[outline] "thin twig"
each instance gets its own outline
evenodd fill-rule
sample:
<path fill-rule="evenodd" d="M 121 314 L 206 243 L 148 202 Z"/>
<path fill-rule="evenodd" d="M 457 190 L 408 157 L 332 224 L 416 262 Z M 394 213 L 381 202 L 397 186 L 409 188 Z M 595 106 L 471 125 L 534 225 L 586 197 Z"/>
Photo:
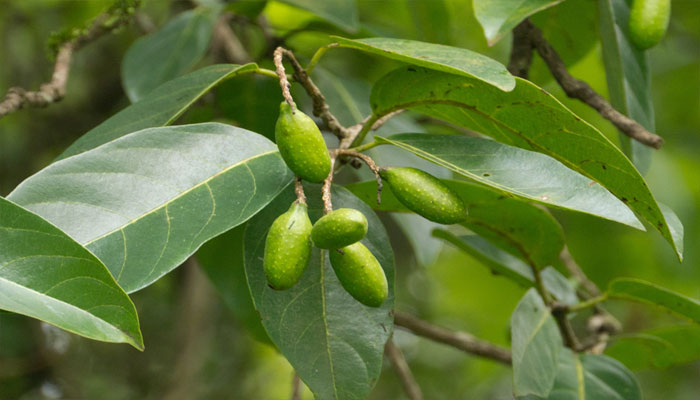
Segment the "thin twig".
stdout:
<path fill-rule="evenodd" d="M 329 214 L 332 210 L 332 201 L 331 188 L 334 175 L 334 167 L 336 159 L 335 153 L 331 152 L 330 156 L 331 162 L 331 166 L 330 171 L 328 177 L 324 181 L 322 188 L 322 196 L 323 208 L 324 214 Z"/>
<path fill-rule="evenodd" d="M 578 281 L 593 298 L 601 295 L 601 292 L 597 285 L 588 278 L 580 267 L 576 262 L 570 252 L 567 245 L 565 246 L 560 254 L 560 259 L 571 275 L 575 277 Z"/>
<path fill-rule="evenodd" d="M 292 113 L 296 113 L 296 106 L 291 95 L 290 90 L 290 84 L 288 80 L 287 75 L 283 63 L 283 54 L 285 49 L 278 47 L 273 54 L 273 60 L 276 68 L 276 72 L 278 76 L 283 96 L 286 101 L 291 107 Z"/>
<path fill-rule="evenodd" d="M 533 46 L 529 37 L 529 28 L 526 24 L 522 23 L 513 29 L 513 33 L 512 44 L 509 62 L 507 69 L 513 75 L 525 79 L 529 79 L 529 71 L 532 60 Z"/>
<path fill-rule="evenodd" d="M 279 46 L 275 51 L 275 62 L 277 66 L 277 54 L 283 54 L 290 62 L 294 70 L 294 77 L 296 81 L 300 83 L 312 100 L 313 104 L 313 114 L 322 119 L 332 133 L 341 140 L 349 135 L 350 131 L 340 123 L 336 117 L 330 111 L 330 107 L 326 102 L 325 98 L 319 89 L 313 82 L 296 58 L 292 52 Z"/>
<path fill-rule="evenodd" d="M 303 187 L 301 178 L 297 177 L 295 180 L 295 193 L 297 197 L 297 202 L 302 204 L 306 204 L 306 198 Z"/>
<path fill-rule="evenodd" d="M 382 179 L 380 173 L 380 168 L 374 161 L 371 157 L 365 154 L 357 152 L 352 150 L 344 149 L 335 149 L 331 151 L 337 156 L 341 155 L 353 157 L 360 160 L 364 162 L 375 175 L 378 187 L 377 190 L 377 204 L 381 204 L 381 194 L 383 187 Z"/>
<path fill-rule="evenodd" d="M 296 372 L 293 374 L 292 383 L 292 392 L 290 398 L 290 400 L 301 400 L 301 380 L 298 374 Z"/>
<path fill-rule="evenodd" d="M 456 348 L 471 354 L 486 358 L 510 365 L 512 361 L 512 357 L 509 350 L 483 340 L 476 338 L 468 333 L 451 331 L 431 324 L 429 322 L 421 320 L 409 314 L 397 311 L 395 314 L 395 325 L 407 329 L 415 334 Z"/>
<path fill-rule="evenodd" d="M 107 11 L 94 19 L 86 29 L 77 36 L 65 42 L 59 46 L 56 57 L 51 81 L 40 85 L 39 91 L 28 91 L 20 87 L 14 87 L 9 89 L 6 96 L 0 103 L 0 118 L 26 107 L 32 107 L 36 108 L 45 107 L 64 98 L 73 54 L 88 43 L 124 25 L 130 21 L 123 13 L 115 19 L 111 11 Z"/>
<path fill-rule="evenodd" d="M 610 121 L 624 134 L 646 145 L 656 149 L 661 148 L 664 142 L 663 138 L 646 130 L 642 125 L 616 110 L 609 102 L 591 88 L 587 83 L 577 79 L 570 75 L 564 63 L 556 51 L 544 37 L 540 29 L 526 19 L 521 23 L 522 29 L 526 29 L 532 44 L 545 62 L 552 74 L 564 91 L 569 97 L 579 99 L 599 112 L 602 116 Z"/>
<path fill-rule="evenodd" d="M 221 48 L 227 60 L 232 63 L 237 64 L 244 64 L 250 62 L 252 60 L 249 54 L 229 25 L 232 17 L 231 13 L 227 13 L 222 15 L 214 29 L 212 44 L 212 48 Z"/>
<path fill-rule="evenodd" d="M 385 345 L 385 353 L 390 360 L 394 369 L 400 380 L 403 388 L 410 400 L 422 400 L 423 398 L 422 392 L 413 375 L 400 349 L 395 344 L 392 337 L 390 338 Z"/>

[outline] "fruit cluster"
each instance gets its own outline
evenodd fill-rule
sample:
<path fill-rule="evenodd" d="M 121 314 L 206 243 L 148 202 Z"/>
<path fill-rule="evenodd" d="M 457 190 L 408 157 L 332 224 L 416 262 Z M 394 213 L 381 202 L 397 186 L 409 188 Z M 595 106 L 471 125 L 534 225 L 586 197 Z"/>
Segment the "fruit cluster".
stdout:
<path fill-rule="evenodd" d="M 364 214 L 356 209 L 344 208 L 332 210 L 312 224 L 309 218 L 306 204 L 303 196 L 292 203 L 288 211 L 276 218 L 267 234 L 264 252 L 264 270 L 270 287 L 279 290 L 290 289 L 300 280 L 308 264 L 312 251 L 312 242 L 317 248 L 329 251 L 330 262 L 340 283 L 346 291 L 362 304 L 373 307 L 380 307 L 388 296 L 388 282 L 379 261 L 361 241 L 368 233 L 368 222 Z M 284 101 L 280 107 L 280 115 L 276 124 L 275 137 L 281 155 L 288 167 L 301 179 L 317 183 L 324 181 L 331 173 L 330 156 L 320 131 L 312 119 Z M 439 180 L 426 172 L 413 168 L 380 168 L 380 174 L 400 202 L 410 210 L 432 221 L 444 224 L 452 224 L 464 221 L 467 216 L 467 210 L 461 198 Z"/>

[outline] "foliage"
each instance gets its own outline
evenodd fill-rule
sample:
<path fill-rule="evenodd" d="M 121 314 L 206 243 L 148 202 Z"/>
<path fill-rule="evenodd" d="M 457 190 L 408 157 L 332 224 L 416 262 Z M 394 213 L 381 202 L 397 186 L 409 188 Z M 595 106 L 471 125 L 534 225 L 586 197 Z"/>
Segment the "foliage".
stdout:
<path fill-rule="evenodd" d="M 520 399 L 640 399 L 648 384 L 632 370 L 675 367 L 700 360 L 700 292 L 690 283 L 697 274 L 672 268 L 684 255 L 684 235 L 697 240 L 697 189 L 686 186 L 697 178 L 697 160 L 683 146 L 680 133 L 700 128 L 700 120 L 668 133 L 668 144 L 652 162 L 653 149 L 617 132 L 591 108 L 566 98 L 535 60 L 531 81 L 514 75 L 504 51 L 508 35 L 530 16 L 555 48 L 562 47 L 563 64 L 609 98 L 611 105 L 653 133 L 667 106 L 654 107 L 651 73 L 658 53 L 633 47 L 629 37 L 630 0 L 599 0 L 596 8 L 549 0 L 441 0 L 436 2 L 337 0 L 147 2 L 119 0 L 103 9 L 74 5 L 81 25 L 103 24 L 106 30 L 155 15 L 159 26 L 136 39 L 133 26 L 106 38 L 120 44 L 118 65 L 83 85 L 110 79 L 121 82 L 125 94 L 36 161 L 18 160 L 20 173 L 0 177 L 0 362 L 19 346 L 4 338 L 3 323 L 23 315 L 41 321 L 45 331 L 61 337 L 64 331 L 98 341 L 126 343 L 140 350 L 157 340 L 154 298 L 182 298 L 183 314 L 177 317 L 188 343 L 174 369 L 184 375 L 203 364 L 201 342 L 216 335 L 199 329 L 205 301 L 197 284 L 198 263 L 241 327 L 265 346 L 241 337 L 237 350 L 255 363 L 274 358 L 276 371 L 292 368 L 315 399 L 398 398 L 399 385 L 382 369 L 386 345 L 391 342 L 404 349 L 427 398 L 485 398 L 506 393 Z M 382 302 L 358 300 L 355 290 L 368 282 L 366 263 L 357 263 L 350 287 L 331 260 L 345 253 L 331 245 L 315 248 L 294 266 L 297 277 L 274 289 L 265 273 L 269 226 L 293 204 L 307 204 L 311 224 L 334 209 L 349 208 L 362 223 L 351 225 L 353 240 L 378 262 L 374 277 L 386 277 Z M 461 361 L 418 343 L 402 329 L 487 359 L 481 381 L 462 379 Z M 0 159 L 12 160 L 6 144 L 43 114 L 17 108 L 0 115 Z M 274 388 L 228 388 L 210 389 L 209 397 L 283 398 L 290 388 L 277 371 Z M 411 326 L 393 315 L 402 309 L 427 316 L 450 316 L 439 323 L 469 330 L 493 343 L 431 325 Z M 394 181 L 388 167 L 413 166 L 427 184 Z M 51 49 L 90 38 L 82 28 L 52 35 Z M 332 171 L 295 179 L 319 150 Z M 307 113 L 315 118 L 284 125 L 285 142 L 272 124 L 281 100 L 289 121 Z M 588 32 L 597 19 L 597 36 L 562 34 L 576 13 L 585 13 L 574 29 Z M 0 372 L 0 400 L 24 393 Z M 414 380 L 392 350 L 386 353 L 404 385 Z M 700 58 L 669 59 L 666 71 L 700 63 Z M 49 106 L 47 114 L 68 106 L 79 88 L 67 85 L 66 102 Z M 669 40 L 678 35 L 698 43 L 700 33 L 675 32 L 672 21 Z M 296 240 L 305 251 L 311 244 L 309 225 Z M 321 230 L 335 234 L 342 226 L 329 217 Z M 383 7 L 394 7 L 394 26 L 382 17 Z M 693 325 L 680 325 L 657 310 L 684 318 Z M 690 245 L 685 263 L 698 263 L 696 249 Z M 275 273 L 286 274 L 285 258 L 275 260 Z M 74 61 L 71 79 L 86 79 Z M 282 244 L 286 226 L 278 224 L 274 231 Z M 470 22 L 450 15 L 455 10 L 468 14 Z M 303 142 L 316 134 L 313 152 Z M 413 24 L 431 28 L 417 35 Z M 674 281 L 668 271 L 687 276 Z M 94 92 L 81 99 L 90 104 Z"/>

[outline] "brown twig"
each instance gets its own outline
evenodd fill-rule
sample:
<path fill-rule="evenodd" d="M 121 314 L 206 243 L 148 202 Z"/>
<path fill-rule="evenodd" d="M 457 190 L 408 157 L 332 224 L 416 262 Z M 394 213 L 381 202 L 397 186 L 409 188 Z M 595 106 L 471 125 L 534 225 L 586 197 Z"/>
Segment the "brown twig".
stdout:
<path fill-rule="evenodd" d="M 285 49 L 278 47 L 273 54 L 273 60 L 276 68 L 276 72 L 278 76 L 283 96 L 286 101 L 291 107 L 292 113 L 296 113 L 296 106 L 291 95 L 290 90 L 290 84 L 288 80 L 287 75 L 283 63 L 283 56 Z"/>
<path fill-rule="evenodd" d="M 348 156 L 353 157 L 360 160 L 365 163 L 368 167 L 375 175 L 378 187 L 377 190 L 377 204 L 381 204 L 381 194 L 383 187 L 382 179 L 380 173 L 380 168 L 374 161 L 371 157 L 365 154 L 357 152 L 352 150 L 344 149 L 335 149 L 330 151 L 336 155 L 334 156 Z"/>
<path fill-rule="evenodd" d="M 236 64 L 244 64 L 249 62 L 252 60 L 249 54 L 229 25 L 232 18 L 232 16 L 229 12 L 221 16 L 215 27 L 212 40 L 212 49 L 221 49 L 227 61 Z"/>
<path fill-rule="evenodd" d="M 531 65 L 533 53 L 533 46 L 529 37 L 529 27 L 525 24 L 521 23 L 513 29 L 513 33 L 512 44 L 509 62 L 507 69 L 513 75 L 525 79 L 529 79 L 529 70 Z"/>
<path fill-rule="evenodd" d="M 322 194 L 323 210 L 324 214 L 329 214 L 332 210 L 332 199 L 331 188 L 334 175 L 334 167 L 336 159 L 336 155 L 332 152 L 330 153 L 331 165 L 330 172 L 327 178 L 324 180 L 322 188 Z"/>
<path fill-rule="evenodd" d="M 400 380 L 403 388 L 410 400 L 422 400 L 423 398 L 422 392 L 413 375 L 400 349 L 395 344 L 392 337 L 390 338 L 385 345 L 385 353 L 390 360 L 394 369 Z"/>
<path fill-rule="evenodd" d="M 306 204 L 306 198 L 303 187 L 301 178 L 297 177 L 295 180 L 295 193 L 297 197 L 297 202 L 302 204 Z"/>
<path fill-rule="evenodd" d="M 290 400 L 301 400 L 301 380 L 298 374 L 296 372 L 293 374 L 292 383 L 292 392 L 290 398 Z"/>
<path fill-rule="evenodd" d="M 588 278 L 580 267 L 576 262 L 569 251 L 568 246 L 565 246 L 560 254 L 560 259 L 571 275 L 575 277 L 578 281 L 586 290 L 590 296 L 595 297 L 600 296 L 601 292 L 597 285 Z"/>
<path fill-rule="evenodd" d="M 570 75 L 562 59 L 551 45 L 544 37 L 540 29 L 527 19 L 522 22 L 518 28 L 526 31 L 532 45 L 547 65 L 552 74 L 564 91 L 569 97 L 579 99 L 599 112 L 602 116 L 610 121 L 624 134 L 646 145 L 656 149 L 660 149 L 664 142 L 663 138 L 646 130 L 642 125 L 616 110 L 609 102 L 591 88 L 587 83 L 577 79 Z"/>
<path fill-rule="evenodd" d="M 478 339 L 468 333 L 451 331 L 431 324 L 406 313 L 395 311 L 395 325 L 407 329 L 415 334 L 456 348 L 471 354 L 497 361 L 501 363 L 510 365 L 512 361 L 512 357 L 509 350 L 483 340 Z"/>
<path fill-rule="evenodd" d="M 329 105 L 326 102 L 325 98 L 317 86 L 313 82 L 296 58 L 292 52 L 279 46 L 274 52 L 274 56 L 275 64 L 278 65 L 278 57 L 281 66 L 281 59 L 283 54 L 290 62 L 294 70 L 294 77 L 296 81 L 300 83 L 311 98 L 313 103 L 313 113 L 316 117 L 320 117 L 328 127 L 333 134 L 341 140 L 351 134 L 348 128 L 344 127 L 330 111 Z"/>
<path fill-rule="evenodd" d="M 71 65 L 73 53 L 88 43 L 126 24 L 130 20 L 121 14 L 116 20 L 109 10 L 95 18 L 86 29 L 77 36 L 61 44 L 56 55 L 51 81 L 40 85 L 39 91 L 28 91 L 20 87 L 14 87 L 9 89 L 6 96 L 0 103 L 0 118 L 26 107 L 40 108 L 61 100 L 66 95 L 66 87 Z"/>

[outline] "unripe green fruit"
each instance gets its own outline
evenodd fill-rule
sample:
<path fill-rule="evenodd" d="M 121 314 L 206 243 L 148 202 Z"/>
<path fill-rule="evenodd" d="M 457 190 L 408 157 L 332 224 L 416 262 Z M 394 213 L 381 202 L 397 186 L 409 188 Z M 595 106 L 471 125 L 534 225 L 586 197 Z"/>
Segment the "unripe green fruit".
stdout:
<path fill-rule="evenodd" d="M 638 49 L 645 50 L 658 44 L 665 34 L 668 26 L 670 15 L 670 0 L 634 0 L 630 10 L 629 27 L 630 39 Z"/>
<path fill-rule="evenodd" d="M 320 183 L 329 175 L 331 166 L 329 154 L 321 133 L 314 121 L 298 109 L 293 114 L 289 104 L 283 101 L 280 106 L 280 112 L 275 129 L 275 139 L 281 155 L 288 167 L 298 176 L 304 180 L 311 182 Z"/>
<path fill-rule="evenodd" d="M 405 206 L 411 210 L 429 220 L 443 224 L 452 224 L 464 221 L 467 216 L 467 209 L 460 197 L 435 177 L 419 169 L 404 167 L 395 167 L 381 170 L 380 175 L 387 183 L 398 200 Z"/>
<path fill-rule="evenodd" d="M 366 217 L 358 210 L 346 208 L 342 208 L 333 211 L 317 220 L 312 229 L 311 237 L 316 247 L 324 249 L 337 249 L 351 244 L 360 240 L 366 235 L 368 228 L 368 223 Z"/>
<path fill-rule="evenodd" d="M 309 240 L 312 226 L 308 216 L 306 204 L 294 202 L 288 211 L 279 216 L 272 224 L 266 238 L 263 261 L 265 274 L 270 286 L 275 289 L 282 290 L 290 288 L 298 282 L 307 266 L 312 252 L 312 246 Z"/>
<path fill-rule="evenodd" d="M 386 299 L 388 295 L 388 285 L 386 277 L 383 270 L 378 261 L 370 251 L 360 241 L 338 250 L 329 250 L 331 264 L 343 288 L 357 300 L 363 304 L 372 307 L 379 307 Z"/>

